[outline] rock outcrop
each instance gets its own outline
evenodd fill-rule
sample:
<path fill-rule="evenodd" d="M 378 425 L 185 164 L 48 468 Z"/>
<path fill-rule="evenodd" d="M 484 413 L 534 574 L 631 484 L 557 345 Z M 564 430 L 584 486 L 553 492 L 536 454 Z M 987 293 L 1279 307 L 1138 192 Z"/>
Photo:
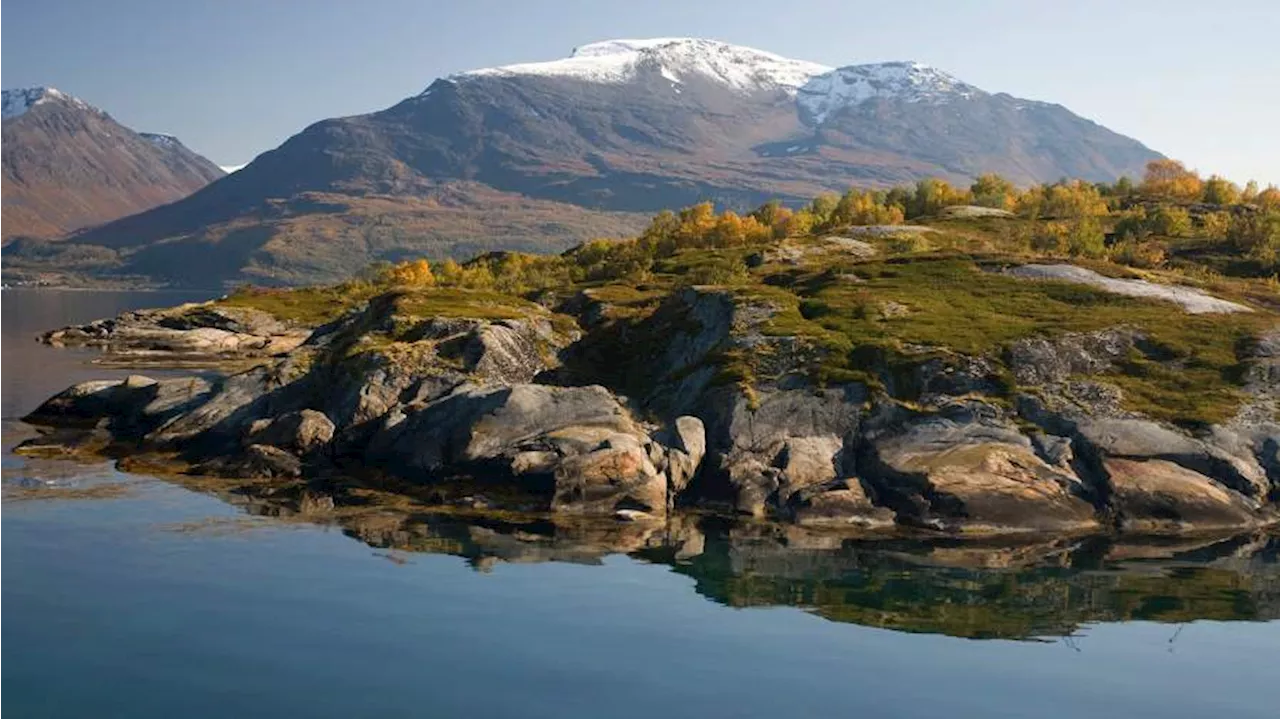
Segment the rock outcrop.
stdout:
<path fill-rule="evenodd" d="M 181 363 L 215 363 L 220 361 L 264 358 L 283 354 L 298 347 L 310 334 L 311 328 L 281 321 L 263 310 L 208 303 L 194 303 L 166 309 L 134 311 L 112 318 L 46 332 L 37 339 L 53 346 L 80 346 L 101 349 L 111 361 L 138 363 L 153 357 L 169 365 Z"/>
<path fill-rule="evenodd" d="M 1146 344 L 1143 333 L 1127 328 L 1016 341 L 999 358 L 909 347 L 895 365 L 871 356 L 862 380 L 815 382 L 811 369 L 830 351 L 802 338 L 767 330 L 779 307 L 766 298 L 744 298 L 722 289 L 693 287 L 671 293 L 653 313 L 633 321 L 590 294 L 569 302 L 579 321 L 522 300 L 496 306 L 493 295 L 389 293 L 318 329 L 270 362 L 228 377 L 85 383 L 54 397 L 28 418 L 39 425 L 92 427 L 135 451 L 169 450 L 207 473 L 313 479 L 355 473 L 420 489 L 440 501 L 637 521 L 665 517 L 675 506 L 695 505 L 812 527 L 977 535 L 1017 533 L 1181 533 L 1252 529 L 1274 523 L 1280 475 L 1280 429 L 1275 421 L 1278 345 L 1270 333 L 1252 345 L 1243 363 L 1245 402 L 1233 420 L 1206 426 L 1176 426 L 1121 408 L 1120 389 L 1104 381 L 1108 372 Z M 248 312 L 203 304 L 102 324 L 106 346 L 126 347 L 199 330 L 258 340 L 262 351 L 294 330 Z M 173 339 L 167 346 L 184 355 L 191 345 Z"/>

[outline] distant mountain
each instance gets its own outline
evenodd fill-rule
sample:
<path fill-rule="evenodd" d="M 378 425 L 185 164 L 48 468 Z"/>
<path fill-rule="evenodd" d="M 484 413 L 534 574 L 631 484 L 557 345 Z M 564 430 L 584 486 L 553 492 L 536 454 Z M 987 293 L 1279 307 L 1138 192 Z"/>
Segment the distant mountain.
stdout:
<path fill-rule="evenodd" d="M 117 123 L 106 113 L 56 89 L 41 87 L 3 91 L 3 236 L 6 241 L 16 237 L 52 238 L 181 199 L 225 173 L 169 135 L 137 133 Z"/>
<path fill-rule="evenodd" d="M 1024 184 L 1069 176 L 1101 181 L 1138 173 L 1158 153 L 1056 105 L 986 92 L 933 68 L 907 61 L 833 68 L 700 38 L 608 41 L 582 46 L 566 59 L 475 70 L 436 80 L 425 91 L 377 113 L 319 121 L 230 176 L 184 200 L 87 232 L 76 239 L 97 253 L 109 252 L 116 271 L 183 283 L 189 257 L 217 254 L 222 280 L 274 283 L 335 279 L 371 260 L 417 253 L 438 256 L 497 242 L 498 246 L 564 248 L 603 228 L 620 232 L 634 230 L 652 211 L 707 200 L 743 208 L 773 197 L 796 202 L 853 185 L 884 186 L 936 175 L 959 182 L 991 170 Z M 451 198 L 450 211 L 436 224 L 431 207 L 442 197 Z M 387 203 L 410 209 L 416 221 L 404 227 Z M 602 212 L 618 213 L 599 223 L 585 219 Z"/>

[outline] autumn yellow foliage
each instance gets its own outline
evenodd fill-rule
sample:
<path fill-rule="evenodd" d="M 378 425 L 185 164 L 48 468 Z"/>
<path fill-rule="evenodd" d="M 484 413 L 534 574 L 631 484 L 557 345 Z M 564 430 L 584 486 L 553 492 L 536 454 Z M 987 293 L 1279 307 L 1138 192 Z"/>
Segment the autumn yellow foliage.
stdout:
<path fill-rule="evenodd" d="M 1197 201 L 1203 196 L 1204 184 L 1196 172 L 1187 169 L 1182 162 L 1170 159 L 1151 160 L 1147 165 L 1144 177 L 1139 189 L 1146 195 L 1189 201 Z"/>
<path fill-rule="evenodd" d="M 418 287 L 435 286 L 436 279 L 427 260 L 421 258 L 406 261 L 393 265 L 385 270 L 382 278 L 386 284 L 395 286 Z"/>

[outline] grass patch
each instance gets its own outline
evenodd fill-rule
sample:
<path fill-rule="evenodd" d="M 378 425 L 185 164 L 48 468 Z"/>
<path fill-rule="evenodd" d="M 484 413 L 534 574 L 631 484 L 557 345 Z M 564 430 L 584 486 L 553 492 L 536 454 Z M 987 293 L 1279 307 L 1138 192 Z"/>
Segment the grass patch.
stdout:
<path fill-rule="evenodd" d="M 425 288 L 395 293 L 393 301 L 395 314 L 422 317 L 466 318 L 492 320 L 521 319 L 533 316 L 549 316 L 549 312 L 540 305 L 518 297 L 498 292 L 457 288 Z"/>
<path fill-rule="evenodd" d="M 779 309 L 765 329 L 770 334 L 806 337 L 826 351 L 819 372 L 821 378 L 862 379 L 869 371 L 888 381 L 929 356 L 913 345 L 999 359 L 1006 344 L 1025 338 L 1130 326 L 1148 335 L 1159 356 L 1134 358 L 1106 377 L 1124 389 L 1132 408 L 1160 419 L 1185 423 L 1213 422 L 1228 418 L 1243 397 L 1238 388 L 1241 343 L 1276 321 L 1263 313 L 1195 316 L 1185 314 L 1172 303 L 1115 295 L 1089 287 L 1061 282 L 1028 281 L 1001 274 L 967 256 L 936 254 L 931 256 L 862 263 L 846 268 L 862 281 L 842 279 L 838 271 L 819 272 L 789 288 L 751 288 L 741 296 L 767 300 Z M 881 309 L 889 303 L 906 306 L 907 312 L 890 316 Z"/>
<path fill-rule="evenodd" d="M 330 286 L 289 289 L 247 287 L 238 289 L 217 303 L 224 306 L 249 308 L 264 311 L 281 320 L 307 326 L 319 326 L 335 319 L 366 302 L 380 291 L 373 284 L 362 282 L 353 282 Z"/>

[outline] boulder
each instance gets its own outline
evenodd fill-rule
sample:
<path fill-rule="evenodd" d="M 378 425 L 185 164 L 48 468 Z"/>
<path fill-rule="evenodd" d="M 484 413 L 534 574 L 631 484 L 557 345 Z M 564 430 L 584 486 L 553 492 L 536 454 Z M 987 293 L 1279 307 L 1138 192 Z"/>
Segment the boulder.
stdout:
<path fill-rule="evenodd" d="M 1271 487 L 1265 473 L 1253 455 L 1224 433 L 1217 438 L 1219 444 L 1193 437 L 1150 420 L 1136 419 L 1099 419 L 1077 422 L 1074 437 L 1077 450 L 1085 452 L 1096 461 L 1102 458 L 1123 458 L 1141 460 L 1158 459 L 1168 461 L 1212 478 L 1249 497 L 1265 497 Z"/>
<path fill-rule="evenodd" d="M 1255 527 L 1267 520 L 1258 513 L 1255 502 L 1201 474 L 1169 461 L 1110 458 L 1103 461 L 1110 489 L 1110 500 L 1121 530 L 1138 533 L 1181 533 L 1198 531 L 1233 530 Z"/>
<path fill-rule="evenodd" d="M 971 533 L 1026 531 L 1080 531 L 1099 527 L 1086 487 L 1075 474 L 1059 466 L 1051 466 L 1038 456 L 1029 439 L 1007 423 L 990 418 L 956 420 L 941 416 L 915 417 L 899 426 L 874 430 L 859 460 L 860 475 L 870 486 L 881 503 L 893 508 L 904 521 L 941 530 Z"/>
<path fill-rule="evenodd" d="M 873 504 L 864 488 L 856 478 L 848 478 L 799 491 L 792 496 L 789 509 L 790 519 L 803 526 L 856 527 L 866 529 L 887 529 L 895 526 L 895 515 L 891 510 Z"/>
<path fill-rule="evenodd" d="M 704 424 L 700 419 L 690 416 L 681 416 L 676 419 L 669 436 L 670 446 L 666 449 L 665 468 L 668 474 L 672 499 L 686 488 L 700 467 L 706 452 L 706 437 Z"/>
<path fill-rule="evenodd" d="M 776 465 L 781 471 L 780 480 L 781 486 L 786 494 L 808 487 L 829 482 L 837 477 L 843 464 L 844 441 L 840 438 L 832 435 L 811 437 L 790 437 L 784 440 L 781 450 L 776 459 Z"/>
<path fill-rule="evenodd" d="M 324 413 L 309 408 L 298 411 L 285 413 L 273 419 L 257 420 L 249 426 L 246 443 L 268 445 L 302 454 L 317 450 L 326 445 L 332 440 L 335 432 L 335 426 Z"/>
<path fill-rule="evenodd" d="M 258 367 L 253 369 L 218 380 L 203 401 L 154 429 L 146 437 L 147 443 L 159 447 L 175 447 L 198 437 L 203 443 L 221 448 L 222 445 L 237 445 L 246 428 L 255 420 L 289 408 L 276 409 L 263 399 L 281 384 L 268 368 Z"/>
<path fill-rule="evenodd" d="M 613 433 L 644 437 L 648 436 L 618 401 L 607 389 L 599 386 L 577 387 L 559 387 L 525 384 L 519 384 L 475 396 L 484 406 L 496 399 L 495 404 L 468 426 L 461 428 L 466 440 L 457 447 L 455 459 L 464 463 L 508 455 L 515 447 L 533 444 L 548 444 L 566 452 L 566 444 L 576 438 L 564 433 L 567 428 L 606 430 Z"/>
<path fill-rule="evenodd" d="M 493 382 L 508 383 L 529 382 L 538 374 L 550 367 L 542 349 L 552 336 L 550 325 L 544 320 L 534 321 L 505 320 L 476 327 L 469 335 L 463 354 L 468 370 Z"/>
<path fill-rule="evenodd" d="M 604 516 L 612 516 L 617 510 L 636 510 L 655 515 L 665 514 L 667 506 L 666 478 L 659 474 L 642 449 L 637 445 L 625 442 L 616 447 L 607 440 L 600 448 L 589 452 L 563 457 L 558 463 L 554 471 L 555 487 L 551 510 L 564 513 Z"/>
<path fill-rule="evenodd" d="M 443 472 L 468 472 L 489 477 L 507 476 L 528 492 L 547 492 L 550 509 L 563 513 L 608 516 L 623 508 L 664 515 L 668 504 L 667 478 L 648 457 L 649 436 L 612 394 L 599 386 L 570 387 L 518 384 L 508 387 L 464 386 L 443 398 L 406 413 L 403 418 L 383 428 L 370 442 L 365 461 L 405 478 L 428 482 Z M 696 444 L 692 424 L 685 422 L 690 444 Z"/>
<path fill-rule="evenodd" d="M 201 377 L 172 378 L 159 381 L 138 374 L 119 381 L 95 381 L 78 384 L 49 399 L 24 419 L 29 423 L 48 426 L 95 426 L 102 420 L 118 439 L 136 439 L 170 419 L 196 407 L 206 400 L 211 390 L 209 382 Z"/>
<path fill-rule="evenodd" d="M 302 476 L 302 463 L 296 455 L 279 448 L 267 445 L 254 444 L 247 447 L 244 456 L 226 466 L 221 473 L 249 477 L 282 478 L 296 478 Z"/>
<path fill-rule="evenodd" d="M 723 391 L 709 402 L 704 417 L 707 429 L 708 456 L 715 468 L 715 481 L 706 483 L 711 494 L 722 495 L 741 513 L 759 516 L 784 507 L 791 492 L 810 484 L 849 475 L 845 465 L 851 459 L 844 449 L 857 432 L 867 392 L 862 385 L 852 384 L 822 389 L 810 387 L 759 392 L 753 401 L 739 392 Z"/>
<path fill-rule="evenodd" d="M 24 418 L 30 424 L 67 426 L 81 424 L 92 426 L 100 419 L 112 414 L 120 414 L 137 403 L 136 395 L 127 388 L 122 381 L 100 380 L 79 383 L 53 396 Z"/>

